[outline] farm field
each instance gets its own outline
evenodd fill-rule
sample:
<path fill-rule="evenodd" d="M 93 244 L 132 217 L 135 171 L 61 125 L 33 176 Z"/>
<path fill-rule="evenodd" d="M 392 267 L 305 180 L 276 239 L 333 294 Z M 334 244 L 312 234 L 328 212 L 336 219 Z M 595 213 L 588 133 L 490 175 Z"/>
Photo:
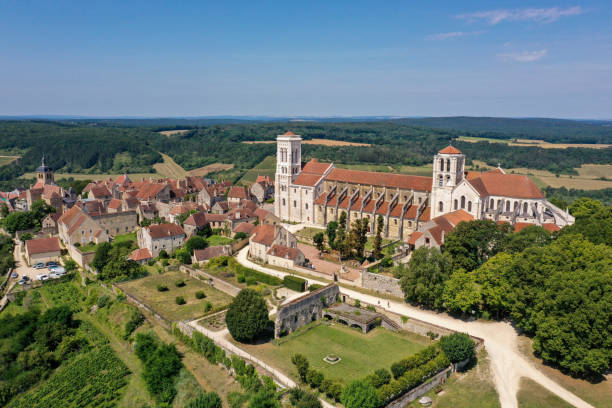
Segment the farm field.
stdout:
<path fill-rule="evenodd" d="M 463 136 L 456 138 L 461 141 L 473 143 L 483 141 L 487 141 L 491 143 L 503 143 L 511 146 L 534 147 L 538 147 L 546 149 L 566 149 L 571 147 L 578 148 L 587 148 L 602 149 L 612 147 L 612 144 L 594 144 L 572 143 L 550 143 L 543 140 L 533 139 L 499 139 L 475 137 Z"/>
<path fill-rule="evenodd" d="M 122 290 L 145 303 L 159 314 L 173 321 L 194 319 L 205 314 L 204 308 L 205 302 L 210 302 L 215 309 L 230 304 L 232 297 L 196 279 L 192 278 L 181 272 L 175 271 L 169 271 L 162 274 L 153 274 L 144 278 L 123 283 L 118 285 Z M 198 291 L 203 291 L 207 296 L 203 299 L 197 299 L 194 294 Z M 178 305 L 175 300 L 180 296 L 187 302 L 183 305 Z M 161 292 L 157 290 L 158 285 L 165 285 L 169 290 Z M 186 286 L 178 287 L 174 283 L 180 280 L 184 280 Z"/>
<path fill-rule="evenodd" d="M 0 166 L 3 166 L 9 164 L 18 159 L 19 159 L 19 156 L 6 156 L 0 155 Z"/>
<path fill-rule="evenodd" d="M 240 344 L 240 347 L 260 358 L 287 375 L 297 378 L 297 371 L 290 361 L 293 354 L 300 353 L 307 357 L 311 367 L 321 371 L 326 378 L 340 380 L 346 383 L 352 380 L 364 377 L 380 368 L 390 368 L 391 364 L 401 359 L 409 356 L 425 348 L 431 342 L 428 338 L 409 333 L 397 333 L 381 328 L 377 328 L 364 335 L 361 331 L 335 323 L 331 325 L 314 323 L 282 339 L 280 345 L 270 342 L 258 345 L 248 345 Z M 340 357 L 341 361 L 333 365 L 322 360 L 327 354 L 334 354 Z"/>
<path fill-rule="evenodd" d="M 245 173 L 239 181 L 238 184 L 246 185 L 248 186 L 254 182 L 259 175 L 265 176 L 266 175 L 272 178 L 274 178 L 276 167 L 276 156 L 268 156 L 256 166 Z"/>
<path fill-rule="evenodd" d="M 229 170 L 233 168 L 235 164 L 213 163 L 214 164 L 207 165 L 193 170 L 187 171 L 187 175 L 201 177 L 213 172 Z"/>
<path fill-rule="evenodd" d="M 154 168 L 159 175 L 163 177 L 174 178 L 184 178 L 187 173 L 183 168 L 179 165 L 169 156 L 165 154 L 160 153 L 163 158 L 163 163 L 157 163 L 153 165 Z"/>
<path fill-rule="evenodd" d="M 165 136 L 169 136 L 186 133 L 190 131 L 190 129 L 178 129 L 174 130 L 170 130 L 162 131 L 157 132 Z"/>
<path fill-rule="evenodd" d="M 318 145 L 331 146 L 356 146 L 367 147 L 372 145 L 368 143 L 349 142 L 337 140 L 325 139 L 318 139 L 314 139 L 304 140 L 303 139 L 302 144 Z M 265 140 L 263 141 L 247 141 L 241 142 L 247 144 L 271 144 L 276 143 L 276 140 Z"/>

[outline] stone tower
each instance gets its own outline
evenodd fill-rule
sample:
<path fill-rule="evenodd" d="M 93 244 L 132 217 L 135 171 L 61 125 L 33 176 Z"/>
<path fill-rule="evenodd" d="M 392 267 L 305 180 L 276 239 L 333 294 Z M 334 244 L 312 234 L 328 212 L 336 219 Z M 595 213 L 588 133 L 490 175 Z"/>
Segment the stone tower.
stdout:
<path fill-rule="evenodd" d="M 275 179 L 275 214 L 282 220 L 289 220 L 291 215 L 291 184 L 299 174 L 301 170 L 301 144 L 302 138 L 290 131 L 277 136 L 277 161 Z"/>
<path fill-rule="evenodd" d="M 44 154 L 41 162 L 41 166 L 38 167 L 36 171 L 37 178 L 36 182 L 42 184 L 54 184 L 54 174 L 52 169 L 45 164 L 45 159 Z"/>
<path fill-rule="evenodd" d="M 453 211 L 452 206 L 452 193 L 455 187 L 463 180 L 464 172 L 465 156 L 456 148 L 451 145 L 439 151 L 434 157 L 433 164 L 433 173 L 431 203 L 431 218 Z"/>

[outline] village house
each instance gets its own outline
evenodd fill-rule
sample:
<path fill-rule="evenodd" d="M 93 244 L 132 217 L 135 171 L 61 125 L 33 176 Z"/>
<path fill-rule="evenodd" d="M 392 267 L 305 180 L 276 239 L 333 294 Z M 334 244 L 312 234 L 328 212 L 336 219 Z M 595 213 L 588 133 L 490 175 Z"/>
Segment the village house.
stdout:
<path fill-rule="evenodd" d="M 246 188 L 241 186 L 231 186 L 229 192 L 227 196 L 227 200 L 230 205 L 233 204 L 238 204 L 243 200 L 248 200 L 249 198 L 248 193 Z"/>
<path fill-rule="evenodd" d="M 231 245 L 216 245 L 218 246 L 213 246 L 203 249 L 195 249 L 192 258 L 192 263 L 206 263 L 212 258 L 223 256 L 231 256 Z"/>
<path fill-rule="evenodd" d="M 98 243 L 109 241 L 109 236 L 94 219 L 81 208 L 76 205 L 69 210 L 62 214 L 58 220 L 58 231 L 60 239 L 67 245 L 84 245 L 90 242 Z"/>
<path fill-rule="evenodd" d="M 161 250 L 165 250 L 168 254 L 172 254 L 177 249 L 183 246 L 186 238 L 186 235 L 184 231 L 179 225 L 172 223 L 165 224 L 153 225 L 144 227 L 138 230 L 137 237 L 139 247 L 148 249 L 152 256 L 153 257 L 157 257 Z"/>
<path fill-rule="evenodd" d="M 446 235 L 452 231 L 460 222 L 468 222 L 474 220 L 473 216 L 461 209 L 434 218 L 430 221 L 424 223 L 419 226 L 419 230 L 412 233 L 409 238 L 408 243 L 411 250 L 419 248 L 423 246 L 440 249 L 443 246 Z"/>
<path fill-rule="evenodd" d="M 274 183 L 272 179 L 268 176 L 263 176 L 259 175 L 254 183 L 250 186 L 250 193 L 259 204 L 263 204 L 265 201 L 274 196 Z"/>
<path fill-rule="evenodd" d="M 58 261 L 61 253 L 60 243 L 58 237 L 52 237 L 50 238 L 46 238 L 27 240 L 25 243 L 26 256 L 30 265 L 40 262 L 44 263 L 52 261 Z"/>
<path fill-rule="evenodd" d="M 148 248 L 140 248 L 133 251 L 132 251 L 128 258 L 129 259 L 136 262 L 141 265 L 143 265 L 153 258 Z"/>
<path fill-rule="evenodd" d="M 205 228 L 209 223 L 207 219 L 207 214 L 203 212 L 199 212 L 190 215 L 183 223 L 183 228 L 188 237 L 197 234 L 197 232 Z"/>
<path fill-rule="evenodd" d="M 277 226 L 268 224 L 261 224 L 254 228 L 249 239 L 249 256 L 261 262 L 268 262 L 268 252 L 273 246 L 277 245 L 290 248 L 297 248 L 297 241 L 294 235 L 281 226 Z"/>
<path fill-rule="evenodd" d="M 297 266 L 305 266 L 306 258 L 300 249 L 274 244 L 267 252 L 267 263 L 276 266 L 291 269 Z"/>

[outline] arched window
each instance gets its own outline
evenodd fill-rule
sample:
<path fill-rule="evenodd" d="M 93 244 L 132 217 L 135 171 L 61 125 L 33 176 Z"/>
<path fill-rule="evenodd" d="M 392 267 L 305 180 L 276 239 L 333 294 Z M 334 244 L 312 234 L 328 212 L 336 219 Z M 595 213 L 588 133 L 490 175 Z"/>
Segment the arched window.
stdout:
<path fill-rule="evenodd" d="M 517 207 L 518 209 L 519 203 L 515 201 L 514 204 L 513 210 L 516 211 Z"/>
<path fill-rule="evenodd" d="M 450 159 L 447 159 L 446 164 L 446 170 L 449 171 L 450 171 Z"/>
<path fill-rule="evenodd" d="M 506 203 L 506 212 L 509 212 L 510 210 L 510 203 L 508 200 Z"/>
<path fill-rule="evenodd" d="M 470 200 L 468 203 L 467 209 L 468 207 L 468 212 L 471 212 L 472 210 L 472 203 Z"/>
<path fill-rule="evenodd" d="M 462 196 L 461 199 L 461 209 L 465 209 L 466 199 L 465 201 L 465 196 Z"/>
<path fill-rule="evenodd" d="M 523 212 L 526 214 L 528 211 L 528 204 L 526 201 L 523 205 Z"/>
<path fill-rule="evenodd" d="M 439 203 L 439 211 L 442 212 L 443 210 L 443 203 L 441 200 Z"/>
<path fill-rule="evenodd" d="M 446 185 L 449 186 L 451 185 L 451 179 L 450 175 L 447 175 L 446 178 Z"/>
<path fill-rule="evenodd" d="M 286 204 L 285 198 L 283 198 L 282 201 L 282 205 L 285 206 Z"/>
<path fill-rule="evenodd" d="M 495 204 L 494 199 L 491 199 L 490 202 L 490 209 L 494 209 L 495 208 Z"/>
<path fill-rule="evenodd" d="M 454 210 L 457 210 L 458 208 L 458 201 L 456 198 L 454 201 Z"/>
<path fill-rule="evenodd" d="M 443 185 L 443 177 L 441 174 L 439 177 L 439 186 L 442 187 Z"/>
<path fill-rule="evenodd" d="M 444 171 L 444 159 L 441 159 L 440 162 L 440 171 Z"/>

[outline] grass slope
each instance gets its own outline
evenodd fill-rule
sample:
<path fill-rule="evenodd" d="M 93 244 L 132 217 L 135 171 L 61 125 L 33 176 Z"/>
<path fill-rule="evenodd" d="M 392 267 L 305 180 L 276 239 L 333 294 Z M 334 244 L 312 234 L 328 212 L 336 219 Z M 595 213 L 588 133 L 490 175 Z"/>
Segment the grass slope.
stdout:
<path fill-rule="evenodd" d="M 519 408 L 572 408 L 573 406 L 549 391 L 537 383 L 527 378 L 523 377 L 520 382 L 520 388 L 517 397 Z"/>

